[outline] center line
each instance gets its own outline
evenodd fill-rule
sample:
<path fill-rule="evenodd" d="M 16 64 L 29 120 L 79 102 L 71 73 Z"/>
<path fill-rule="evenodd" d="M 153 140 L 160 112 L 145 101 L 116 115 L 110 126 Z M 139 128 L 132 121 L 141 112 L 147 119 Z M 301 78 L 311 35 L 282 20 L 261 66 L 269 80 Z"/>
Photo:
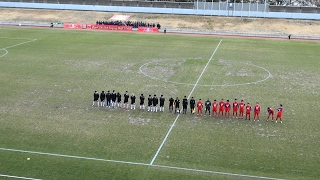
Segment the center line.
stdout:
<path fill-rule="evenodd" d="M 150 163 L 150 165 L 153 165 L 154 162 L 163 146 L 172 130 L 175 125 L 175 124 L 178 119 L 180 115 L 181 114 L 178 114 L 170 128 L 166 135 L 157 151 L 152 160 Z M 205 71 L 207 67 L 211 61 L 213 57 L 220 45 L 222 41 L 222 39 L 221 39 L 211 56 L 204 68 L 202 72 L 194 85 L 190 93 L 187 98 L 189 99 L 196 87 L 201 78 Z"/>

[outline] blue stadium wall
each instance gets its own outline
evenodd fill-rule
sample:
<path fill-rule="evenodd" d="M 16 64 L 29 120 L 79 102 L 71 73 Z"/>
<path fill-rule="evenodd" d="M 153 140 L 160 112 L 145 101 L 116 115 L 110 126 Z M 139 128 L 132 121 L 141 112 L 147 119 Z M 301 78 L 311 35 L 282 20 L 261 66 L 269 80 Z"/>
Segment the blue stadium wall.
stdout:
<path fill-rule="evenodd" d="M 241 3 L 228 4 L 222 3 L 214 4 L 210 3 L 206 4 L 201 4 L 195 3 L 191 5 L 193 6 L 182 4 L 178 4 L 174 6 L 169 4 L 164 4 L 160 7 L 155 7 L 149 4 L 143 5 L 146 7 L 140 7 L 129 5 L 124 4 L 124 1 L 120 1 L 120 4 L 106 5 L 101 5 L 93 4 L 89 5 L 69 4 L 68 3 L 64 4 L 58 3 L 54 4 L 42 3 L 34 3 L 37 1 L 33 1 L 29 3 L 25 3 L 21 1 L 19 2 L 0 2 L 0 7 L 21 8 L 44 9 L 71 10 L 99 11 L 112 12 L 119 12 L 142 13 L 171 14 L 197 15 L 206 16 L 223 16 L 246 17 L 269 18 L 303 19 L 320 20 L 320 9 L 316 8 L 311 12 L 305 11 L 303 7 L 297 7 L 292 13 L 292 10 L 286 12 L 286 7 L 280 6 L 277 7 L 279 12 L 270 12 L 271 6 L 264 4 L 257 4 L 257 5 Z M 241 6 L 241 9 L 238 8 Z"/>

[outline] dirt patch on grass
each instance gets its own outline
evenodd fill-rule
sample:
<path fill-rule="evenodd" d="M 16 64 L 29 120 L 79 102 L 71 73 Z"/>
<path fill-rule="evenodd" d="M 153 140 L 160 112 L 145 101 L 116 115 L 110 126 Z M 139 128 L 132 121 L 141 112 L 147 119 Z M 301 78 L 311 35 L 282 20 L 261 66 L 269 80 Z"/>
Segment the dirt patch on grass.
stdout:
<path fill-rule="evenodd" d="M 308 35 L 311 36 L 320 36 L 320 21 L 306 20 L 273 19 L 257 18 L 226 17 L 208 16 L 175 15 L 161 14 L 124 13 L 106 12 L 79 11 L 61 10 L 23 9 L 9 8 L 0 8 L 0 17 L 2 22 L 14 22 L 41 23 L 62 22 L 66 22 L 88 24 L 94 23 L 98 20 L 102 21 L 107 20 L 115 14 L 126 14 L 131 16 L 130 21 L 143 21 L 149 23 L 161 23 L 162 28 L 173 29 L 192 29 L 197 30 L 218 31 L 239 32 L 259 34 L 259 33 L 278 34 Z"/>

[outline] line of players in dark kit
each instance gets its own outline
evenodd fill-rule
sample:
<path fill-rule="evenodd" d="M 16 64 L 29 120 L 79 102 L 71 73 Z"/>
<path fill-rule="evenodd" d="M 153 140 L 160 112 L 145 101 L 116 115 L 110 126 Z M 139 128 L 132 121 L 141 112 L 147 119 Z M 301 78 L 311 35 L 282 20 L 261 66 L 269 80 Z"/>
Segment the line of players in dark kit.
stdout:
<path fill-rule="evenodd" d="M 188 105 L 189 105 L 191 114 L 195 114 L 195 112 L 197 116 L 203 116 L 203 108 L 204 110 L 204 116 L 209 115 L 209 116 L 222 117 L 230 118 L 230 117 L 243 119 L 250 120 L 252 109 L 254 114 L 253 121 L 260 121 L 260 112 L 261 110 L 260 105 L 258 102 L 252 107 L 250 103 L 246 103 L 242 99 L 239 103 L 236 98 L 231 104 L 228 100 L 221 99 L 219 103 L 215 99 L 212 103 L 209 98 L 204 102 L 200 99 L 196 102 L 193 96 L 189 101 L 185 95 L 181 102 L 179 98 L 174 99 L 169 97 L 169 112 L 181 114 L 180 103 L 182 106 L 182 114 L 187 114 Z M 125 91 L 122 102 L 122 95 L 114 90 L 111 93 L 108 89 L 107 93 L 103 91 L 99 94 L 96 90 L 93 95 L 94 99 L 92 103 L 92 106 L 104 107 L 109 108 L 118 108 L 136 110 L 136 97 L 133 92 L 130 96 L 128 92 L 129 91 Z M 156 112 L 160 111 L 164 112 L 165 97 L 162 94 L 158 99 L 157 95 L 149 95 L 147 98 L 147 112 Z M 139 98 L 139 110 L 146 110 L 145 103 L 145 97 L 142 93 Z M 275 111 L 270 107 L 267 108 L 268 116 L 265 121 L 269 121 L 270 117 L 272 122 L 274 121 L 274 117 Z M 282 116 L 283 108 L 281 103 L 277 110 L 278 112 L 275 121 L 277 123 L 279 118 L 281 124 L 282 122 Z"/>

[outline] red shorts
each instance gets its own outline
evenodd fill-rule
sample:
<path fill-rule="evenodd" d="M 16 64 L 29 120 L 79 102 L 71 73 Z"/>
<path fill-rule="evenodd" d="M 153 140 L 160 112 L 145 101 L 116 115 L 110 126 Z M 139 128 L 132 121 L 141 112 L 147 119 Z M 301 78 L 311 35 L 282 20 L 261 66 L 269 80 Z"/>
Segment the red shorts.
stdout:
<path fill-rule="evenodd" d="M 233 108 L 233 112 L 237 112 L 239 110 L 237 108 Z"/>
<path fill-rule="evenodd" d="M 240 109 L 240 113 L 244 113 L 244 109 Z"/>
<path fill-rule="evenodd" d="M 213 108 L 212 111 L 213 112 L 217 112 L 217 108 Z"/>
<path fill-rule="evenodd" d="M 219 108 L 219 112 L 223 112 L 224 110 L 224 108 Z"/>
<path fill-rule="evenodd" d="M 202 110 L 202 107 L 198 107 L 198 110 Z"/>
<path fill-rule="evenodd" d="M 230 108 L 226 108 L 225 110 L 226 112 L 230 112 Z"/>
<path fill-rule="evenodd" d="M 246 114 L 250 114 L 251 112 L 250 111 L 246 111 Z"/>
<path fill-rule="evenodd" d="M 277 117 L 282 118 L 282 113 L 278 113 L 277 116 Z"/>
<path fill-rule="evenodd" d="M 259 112 L 254 112 L 254 115 L 259 115 L 261 113 Z"/>

